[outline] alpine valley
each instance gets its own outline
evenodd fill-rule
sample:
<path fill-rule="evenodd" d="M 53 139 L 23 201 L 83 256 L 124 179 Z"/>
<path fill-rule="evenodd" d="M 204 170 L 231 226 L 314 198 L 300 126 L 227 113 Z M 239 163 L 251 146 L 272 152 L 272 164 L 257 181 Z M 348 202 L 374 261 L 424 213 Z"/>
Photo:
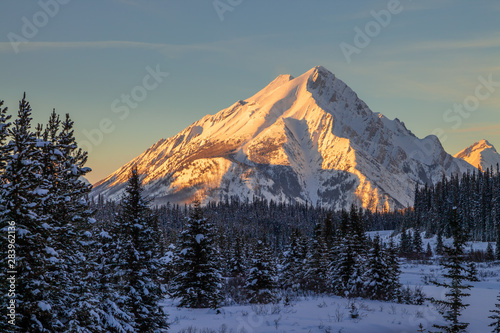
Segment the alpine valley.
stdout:
<path fill-rule="evenodd" d="M 144 186 L 144 193 L 156 204 L 189 202 L 196 198 L 206 201 L 217 201 L 237 197 L 242 200 L 260 197 L 268 200 L 309 203 L 339 209 L 355 204 L 371 210 L 403 208 L 412 205 L 416 184 L 429 184 L 439 181 L 444 177 L 476 168 L 462 159 L 453 157 L 445 151 L 437 137 L 431 135 L 422 139 L 418 138 L 397 119 L 391 120 L 379 113 L 375 113 L 342 81 L 322 66 L 317 66 L 296 78 L 289 75 L 281 75 L 252 97 L 241 100 L 213 115 L 207 115 L 171 138 L 160 140 L 140 155 L 95 185 L 92 194 L 110 200 L 120 200 L 132 169 L 137 168 Z"/>

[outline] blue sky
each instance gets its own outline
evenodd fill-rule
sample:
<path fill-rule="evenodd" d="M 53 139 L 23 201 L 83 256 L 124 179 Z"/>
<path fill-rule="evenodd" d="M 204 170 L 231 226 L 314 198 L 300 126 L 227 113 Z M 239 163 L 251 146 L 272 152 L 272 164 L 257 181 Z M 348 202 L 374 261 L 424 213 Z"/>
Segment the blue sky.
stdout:
<path fill-rule="evenodd" d="M 251 96 L 280 74 L 299 75 L 317 65 L 323 65 L 354 89 L 373 111 L 402 120 L 419 138 L 437 132 L 447 152 L 453 154 L 484 137 L 500 149 L 500 5 L 497 1 L 408 0 L 372 1 L 217 0 L 189 1 L 147 0 L 18 0 L 4 2 L 0 36 L 0 97 L 13 113 L 24 90 L 33 106 L 35 122 L 45 122 L 53 107 L 59 114 L 69 113 L 75 121 L 77 138 L 89 152 L 90 180 L 94 182 L 106 176 L 162 138 L 170 137 L 206 114 L 213 114 L 239 100 Z M 340 45 L 356 47 L 357 51 L 346 57 Z M 374 13 L 390 13 L 382 24 L 376 21 Z M 368 40 L 360 40 L 358 30 L 368 35 Z"/>

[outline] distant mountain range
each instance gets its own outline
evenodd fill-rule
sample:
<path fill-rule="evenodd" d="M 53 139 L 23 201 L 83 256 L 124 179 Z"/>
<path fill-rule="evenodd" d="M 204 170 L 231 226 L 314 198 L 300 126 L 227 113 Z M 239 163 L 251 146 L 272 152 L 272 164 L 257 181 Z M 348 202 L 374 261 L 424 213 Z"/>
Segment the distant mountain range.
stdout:
<path fill-rule="evenodd" d="M 434 135 L 419 140 L 399 119 L 391 120 L 379 113 L 375 113 L 342 81 L 322 66 L 317 66 L 296 78 L 289 75 L 281 75 L 252 97 L 241 100 L 213 115 L 207 115 L 172 137 L 160 140 L 140 155 L 95 185 L 93 195 L 100 195 L 112 200 L 120 199 L 132 169 L 136 167 L 141 175 L 146 194 L 158 204 L 169 202 L 178 203 L 191 202 L 195 197 L 204 200 L 222 200 L 236 196 L 243 200 L 257 196 L 271 200 L 318 204 L 338 209 L 355 204 L 373 210 L 401 208 L 412 205 L 415 185 L 436 182 L 444 176 L 475 169 L 476 160 L 448 154 Z M 485 163 L 491 162 L 488 148 L 483 149 Z"/>

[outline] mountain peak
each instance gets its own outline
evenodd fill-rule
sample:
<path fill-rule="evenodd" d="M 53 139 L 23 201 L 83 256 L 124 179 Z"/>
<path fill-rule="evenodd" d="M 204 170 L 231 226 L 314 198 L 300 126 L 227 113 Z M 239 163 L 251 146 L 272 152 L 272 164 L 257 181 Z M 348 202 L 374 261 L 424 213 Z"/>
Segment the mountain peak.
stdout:
<path fill-rule="evenodd" d="M 494 146 L 484 139 L 479 141 L 457 153 L 454 157 L 459 158 L 465 161 L 474 166 L 480 166 L 484 170 L 487 168 L 497 167 L 495 166 L 500 163 L 500 155 L 497 151 Z"/>
<path fill-rule="evenodd" d="M 496 153 L 496 150 L 494 146 L 485 139 L 483 139 L 478 142 L 477 142 L 472 146 L 475 146 L 479 148 L 486 149 L 491 149 L 495 151 Z"/>
<path fill-rule="evenodd" d="M 132 167 L 138 168 L 146 189 L 145 193 L 159 203 L 173 202 L 177 203 L 190 202 L 195 196 L 215 201 L 233 197 L 242 199 L 259 197 L 277 201 L 292 201 L 325 205 L 335 209 L 348 208 L 352 203 L 371 210 L 404 207 L 412 204 L 415 184 L 430 183 L 440 180 L 443 174 L 449 175 L 472 167 L 463 161 L 450 159 L 436 138 L 418 139 L 400 122 L 372 112 L 350 87 L 323 66 L 317 66 L 295 78 L 290 75 L 280 75 L 252 97 L 241 100 L 213 115 L 207 115 L 171 138 L 161 141 L 95 186 L 93 194 L 105 196 L 109 200 L 118 200 L 126 187 L 126 181 Z"/>

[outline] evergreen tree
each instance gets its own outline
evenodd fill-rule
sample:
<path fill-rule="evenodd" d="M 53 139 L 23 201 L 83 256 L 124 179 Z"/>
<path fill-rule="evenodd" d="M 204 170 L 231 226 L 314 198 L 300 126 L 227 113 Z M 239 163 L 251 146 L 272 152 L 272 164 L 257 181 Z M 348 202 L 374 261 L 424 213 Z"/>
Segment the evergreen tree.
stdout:
<path fill-rule="evenodd" d="M 317 293 L 325 292 L 327 288 L 328 258 L 327 259 L 328 251 L 327 246 L 323 237 L 322 228 L 322 224 L 318 223 L 315 226 L 311 247 L 310 245 L 310 251 L 305 269 L 306 288 Z"/>
<path fill-rule="evenodd" d="M 364 277 L 364 259 L 366 256 L 366 237 L 364 233 L 360 218 L 356 211 L 352 206 L 350 214 L 342 210 L 341 217 L 340 232 L 338 240 L 334 249 L 334 255 L 336 259 L 331 262 L 330 269 L 330 276 L 333 283 L 333 290 L 337 295 L 345 297 L 356 297 L 362 295 L 364 283 L 363 279 Z"/>
<path fill-rule="evenodd" d="M 427 258 L 431 258 L 433 257 L 433 253 L 430 243 L 427 243 L 427 247 L 426 250 L 425 255 Z"/>
<path fill-rule="evenodd" d="M 304 264 L 300 247 L 301 235 L 298 229 L 294 229 L 290 237 L 290 243 L 284 255 L 284 261 L 282 265 L 281 284 L 282 289 L 290 289 L 296 291 L 303 287 L 302 283 L 304 278 Z"/>
<path fill-rule="evenodd" d="M 421 258 L 424 252 L 423 247 L 423 242 L 421 234 L 419 230 L 420 229 L 415 229 L 413 233 L 412 245 L 412 249 L 415 257 L 417 258 Z"/>
<path fill-rule="evenodd" d="M 495 255 L 491 243 L 488 243 L 485 256 L 485 260 L 488 261 L 494 261 L 495 259 Z"/>
<path fill-rule="evenodd" d="M 396 246 L 392 237 L 391 236 L 388 246 L 387 253 L 388 285 L 389 297 L 388 299 L 392 300 L 397 300 L 400 296 L 400 292 L 401 286 L 400 279 L 401 271 L 398 256 L 398 250 Z"/>
<path fill-rule="evenodd" d="M 13 223 L 16 233 L 16 259 L 15 266 L 9 269 L 17 271 L 16 278 L 16 290 L 17 314 L 15 325 L 8 328 L 24 332 L 33 332 L 56 331 L 61 330 L 63 325 L 57 317 L 55 306 L 58 298 L 56 288 L 46 272 L 47 267 L 51 267 L 53 262 L 59 261 L 58 254 L 50 245 L 48 241 L 53 227 L 50 223 L 49 217 L 43 214 L 42 206 L 48 192 L 47 185 L 42 176 L 41 150 L 37 148 L 46 144 L 36 138 L 35 134 L 31 129 L 31 108 L 24 95 L 19 104 L 19 108 L 16 119 L 8 131 L 10 141 L 2 150 L 10 153 L 6 156 L 2 156 L 5 169 L 2 174 L 2 211 L 0 211 L 0 230 L 6 228 L 9 223 Z"/>
<path fill-rule="evenodd" d="M 444 247 L 443 243 L 442 232 L 443 231 L 439 230 L 437 236 L 436 253 L 438 255 L 443 255 L 444 251 Z"/>
<path fill-rule="evenodd" d="M 162 271 L 160 259 L 163 253 L 161 234 L 156 216 L 152 212 L 143 196 L 138 171 L 134 169 L 129 179 L 126 194 L 120 203 L 121 211 L 117 218 L 118 222 L 122 231 L 125 265 L 122 269 L 123 273 L 122 278 L 125 282 L 124 291 L 127 296 L 127 307 L 133 315 L 135 329 L 142 332 L 154 332 L 165 331 L 168 327 L 166 317 L 158 303 L 162 297 L 158 273 Z"/>
<path fill-rule="evenodd" d="M 412 240 L 411 234 L 406 230 L 402 230 L 404 231 L 401 233 L 400 248 L 400 254 L 405 257 L 410 255 L 413 251 Z"/>
<path fill-rule="evenodd" d="M 276 276 L 275 268 L 272 261 L 268 246 L 265 242 L 258 240 L 251 259 L 250 268 L 247 277 L 245 288 L 248 292 L 248 299 L 250 303 L 256 303 L 265 304 L 277 301 L 276 300 L 275 291 L 276 286 L 275 281 L 275 274 Z"/>
<path fill-rule="evenodd" d="M 369 298 L 375 300 L 387 300 L 391 299 L 391 290 L 389 290 L 392 282 L 388 262 L 382 247 L 380 238 L 377 234 L 373 241 L 373 246 L 368 254 L 367 267 L 365 274 L 365 281 L 364 294 Z"/>
<path fill-rule="evenodd" d="M 204 216 L 199 202 L 194 202 L 194 208 L 186 223 L 185 229 L 180 236 L 180 242 L 177 248 L 176 267 L 177 274 L 174 278 L 171 292 L 173 296 L 180 299 L 179 307 L 200 308 L 217 308 L 222 300 L 221 294 L 222 278 L 219 270 L 220 262 L 219 255 L 214 246 L 212 225 Z"/>
<path fill-rule="evenodd" d="M 500 333 L 500 293 L 497 297 L 498 302 L 495 305 L 495 309 L 489 311 L 494 314 L 488 317 L 494 321 L 488 325 L 493 328 L 492 333 Z"/>
<path fill-rule="evenodd" d="M 497 237 L 495 250 L 495 254 L 496 260 L 500 260 L 500 221 L 498 221 L 497 232 Z M 499 197 L 499 202 L 500 200 L 500 195 Z M 500 175 L 499 176 L 500 178 Z"/>
<path fill-rule="evenodd" d="M 445 325 L 435 325 L 433 326 L 447 333 L 456 333 L 465 332 L 469 324 L 460 321 L 461 311 L 469 305 L 463 302 L 463 298 L 471 295 L 464 291 L 469 290 L 473 287 L 465 282 L 470 280 L 470 272 L 464 262 L 464 248 L 466 237 L 458 217 L 457 208 L 453 207 L 451 214 L 449 225 L 453 239 L 453 245 L 445 248 L 446 259 L 441 262 L 442 267 L 447 271 L 442 276 L 448 281 L 442 282 L 432 281 L 433 284 L 440 287 L 448 288 L 449 290 L 445 295 L 447 299 L 439 300 L 432 298 L 431 301 L 438 306 L 443 317 L 448 323 Z"/>

